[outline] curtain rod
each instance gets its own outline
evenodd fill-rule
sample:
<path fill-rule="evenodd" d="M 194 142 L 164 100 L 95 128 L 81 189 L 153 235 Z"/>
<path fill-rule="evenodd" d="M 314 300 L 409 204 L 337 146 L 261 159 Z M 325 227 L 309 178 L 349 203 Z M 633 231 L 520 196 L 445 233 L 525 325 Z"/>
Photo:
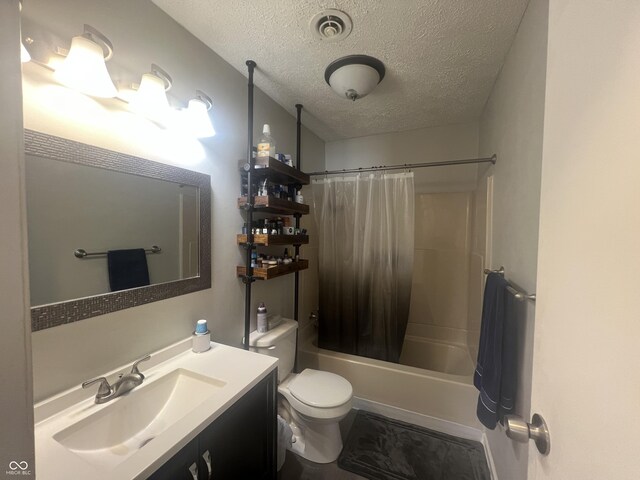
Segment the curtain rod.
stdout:
<path fill-rule="evenodd" d="M 341 174 L 356 173 L 376 171 L 396 170 L 417 168 L 458 165 L 482 163 L 488 163 L 495 164 L 497 160 L 497 155 L 495 154 L 490 157 L 457 160 L 436 162 L 408 164 L 389 166 L 366 167 L 360 168 L 325 171 L 314 172 L 307 174 L 310 176 L 315 176 Z"/>

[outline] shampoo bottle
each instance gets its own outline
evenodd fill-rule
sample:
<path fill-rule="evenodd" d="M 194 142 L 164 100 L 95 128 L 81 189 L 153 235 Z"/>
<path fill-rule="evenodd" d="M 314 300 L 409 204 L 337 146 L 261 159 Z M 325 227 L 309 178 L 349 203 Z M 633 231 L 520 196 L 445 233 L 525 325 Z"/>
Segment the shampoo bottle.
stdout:
<path fill-rule="evenodd" d="M 268 331 L 267 309 L 265 305 L 262 301 L 258 307 L 257 314 L 257 329 L 258 333 L 264 333 Z"/>

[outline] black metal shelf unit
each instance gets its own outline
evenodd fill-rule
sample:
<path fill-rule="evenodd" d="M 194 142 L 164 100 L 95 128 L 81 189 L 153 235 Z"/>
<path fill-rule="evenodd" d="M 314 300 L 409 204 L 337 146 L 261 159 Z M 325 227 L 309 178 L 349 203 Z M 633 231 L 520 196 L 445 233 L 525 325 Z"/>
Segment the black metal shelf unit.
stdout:
<path fill-rule="evenodd" d="M 295 171 L 273 163 L 270 159 L 257 161 L 253 156 L 253 119 L 254 85 L 253 79 L 256 63 L 249 59 L 246 63 L 248 70 L 248 111 L 247 132 L 248 136 L 247 151 L 247 160 L 243 168 L 247 176 L 247 194 L 246 199 L 239 199 L 239 206 L 246 211 L 246 222 L 247 226 L 252 226 L 254 212 L 292 213 L 295 219 L 295 228 L 300 229 L 300 219 L 303 214 L 308 212 L 308 207 L 299 204 L 291 206 L 281 205 L 274 207 L 269 207 L 268 198 L 257 197 L 254 191 L 253 178 L 259 178 L 269 174 L 282 183 L 280 176 L 288 176 L 287 182 L 295 185 L 296 189 L 309 182 L 309 176 L 300 172 L 301 160 L 301 112 L 303 107 L 300 103 L 295 105 L 297 112 L 296 158 Z M 252 284 L 259 278 L 268 278 L 263 272 L 259 276 L 254 275 L 254 269 L 251 265 L 252 251 L 259 245 L 264 245 L 264 239 L 259 243 L 249 227 L 241 245 L 245 248 L 245 264 L 244 268 L 239 267 L 237 271 L 245 284 L 245 299 L 244 332 L 243 346 L 245 350 L 249 350 Z M 299 271 L 307 267 L 302 261 L 295 270 L 294 309 L 294 320 L 299 321 Z M 300 242 L 297 237 L 292 236 L 292 243 L 295 249 L 294 258 L 298 259 L 300 251 Z M 297 356 L 297 336 L 296 338 L 296 358 Z"/>

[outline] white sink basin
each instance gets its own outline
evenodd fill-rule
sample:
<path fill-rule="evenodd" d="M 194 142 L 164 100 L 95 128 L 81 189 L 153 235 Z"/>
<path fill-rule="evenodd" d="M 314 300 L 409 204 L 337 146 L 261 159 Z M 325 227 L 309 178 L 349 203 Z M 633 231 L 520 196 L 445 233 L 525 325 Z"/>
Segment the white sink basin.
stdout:
<path fill-rule="evenodd" d="M 217 394 L 226 382 L 182 369 L 176 369 L 155 381 L 139 386 L 128 394 L 113 400 L 101 410 L 58 432 L 52 437 L 59 443 L 91 464 L 103 468 L 113 468 L 150 442 L 156 437 L 204 402 Z"/>

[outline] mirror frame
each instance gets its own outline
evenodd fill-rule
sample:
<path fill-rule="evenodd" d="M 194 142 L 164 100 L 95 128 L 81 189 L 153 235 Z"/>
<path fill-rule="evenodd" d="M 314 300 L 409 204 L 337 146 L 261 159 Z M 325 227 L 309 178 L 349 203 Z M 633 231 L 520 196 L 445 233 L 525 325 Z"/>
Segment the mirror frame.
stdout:
<path fill-rule="evenodd" d="M 55 303 L 31 307 L 31 319 L 32 331 L 37 331 L 169 298 L 211 288 L 211 179 L 209 175 L 77 142 L 31 130 L 24 129 L 25 155 L 35 156 L 65 162 L 79 164 L 198 187 L 199 191 L 199 276 L 121 291 L 113 292 Z M 73 252 L 69 251 L 69 256 L 73 259 Z"/>

